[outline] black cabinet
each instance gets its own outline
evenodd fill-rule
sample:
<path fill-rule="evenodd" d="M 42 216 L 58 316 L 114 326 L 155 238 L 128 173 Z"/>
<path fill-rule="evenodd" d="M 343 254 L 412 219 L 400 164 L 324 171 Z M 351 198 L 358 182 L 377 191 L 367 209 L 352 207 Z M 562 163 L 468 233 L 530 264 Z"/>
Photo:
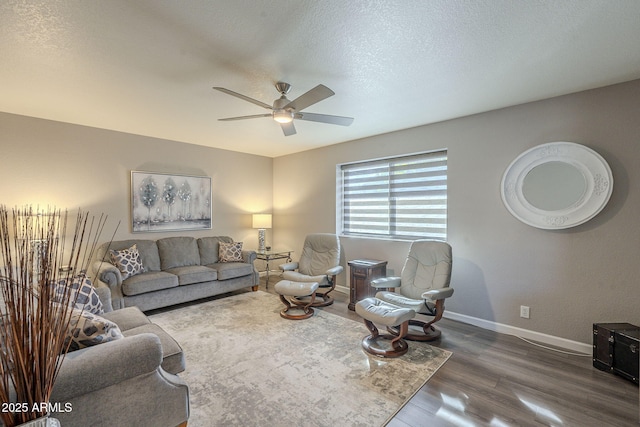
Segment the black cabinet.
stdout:
<path fill-rule="evenodd" d="M 639 368 L 639 357 L 640 351 L 639 346 L 640 332 L 640 328 L 634 325 L 627 323 L 598 323 L 593 325 L 593 366 L 601 370 L 613 372 L 638 384 Z"/>

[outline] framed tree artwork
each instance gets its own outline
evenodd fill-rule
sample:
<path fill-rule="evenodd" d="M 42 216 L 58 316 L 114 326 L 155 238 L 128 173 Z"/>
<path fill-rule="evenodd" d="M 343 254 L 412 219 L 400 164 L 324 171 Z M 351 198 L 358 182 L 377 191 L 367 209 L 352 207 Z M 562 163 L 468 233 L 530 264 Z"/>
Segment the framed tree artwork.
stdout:
<path fill-rule="evenodd" d="M 131 171 L 131 216 L 132 232 L 158 232 L 212 229 L 211 177 L 179 175 L 151 172 Z"/>

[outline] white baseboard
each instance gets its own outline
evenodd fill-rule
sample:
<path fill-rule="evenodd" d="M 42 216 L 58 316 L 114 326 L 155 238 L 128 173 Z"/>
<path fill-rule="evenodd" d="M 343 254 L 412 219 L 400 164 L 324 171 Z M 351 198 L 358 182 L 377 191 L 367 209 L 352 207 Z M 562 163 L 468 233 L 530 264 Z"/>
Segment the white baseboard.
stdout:
<path fill-rule="evenodd" d="M 593 345 L 585 343 L 570 340 L 533 331 L 508 325 L 482 319 L 470 316 L 449 311 L 444 311 L 443 317 L 480 327 L 489 330 L 505 334 L 512 335 L 534 341 L 538 343 L 546 344 L 580 353 L 591 354 L 593 350 Z"/>
<path fill-rule="evenodd" d="M 500 333 L 517 336 L 540 343 L 569 350 L 573 352 L 582 353 L 590 355 L 593 350 L 593 345 L 566 339 L 529 330 L 478 318 L 445 310 L 443 317 L 469 324 Z M 334 291 L 349 295 L 350 289 L 346 286 L 337 285 Z"/>

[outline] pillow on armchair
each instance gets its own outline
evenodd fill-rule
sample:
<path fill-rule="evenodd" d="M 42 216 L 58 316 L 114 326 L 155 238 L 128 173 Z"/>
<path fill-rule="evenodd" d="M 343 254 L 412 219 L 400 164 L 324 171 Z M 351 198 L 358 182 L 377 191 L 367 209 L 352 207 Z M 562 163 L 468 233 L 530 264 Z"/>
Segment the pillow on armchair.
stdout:
<path fill-rule="evenodd" d="M 100 344 L 119 339 L 124 338 L 122 333 L 117 324 L 102 317 L 86 311 L 75 309 L 71 309 L 70 314 L 71 317 L 67 332 L 67 336 L 65 340 L 65 345 L 70 342 L 69 351 L 74 351 L 83 348 Z"/>
<path fill-rule="evenodd" d="M 91 281 L 85 274 L 81 274 L 72 278 L 70 284 L 68 284 L 69 279 L 65 278 L 58 281 L 55 292 L 59 302 L 65 300 L 64 296 L 66 292 L 70 293 L 69 300 L 73 308 L 82 310 L 83 309 L 88 312 L 99 315 L 104 313 L 104 308 L 100 298 Z"/>

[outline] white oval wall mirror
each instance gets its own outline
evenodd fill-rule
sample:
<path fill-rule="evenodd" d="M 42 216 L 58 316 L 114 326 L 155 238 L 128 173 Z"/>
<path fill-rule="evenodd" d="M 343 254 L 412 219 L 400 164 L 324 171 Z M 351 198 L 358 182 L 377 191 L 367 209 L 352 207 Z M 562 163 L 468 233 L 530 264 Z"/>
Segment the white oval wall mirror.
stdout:
<path fill-rule="evenodd" d="M 613 188 L 613 178 L 609 165 L 599 154 L 589 148 L 579 144 L 568 142 L 552 142 L 537 146 L 524 152 L 513 161 L 504 173 L 501 186 L 502 200 L 511 214 L 524 223 L 541 229 L 563 229 L 579 225 L 591 219 L 602 210 L 610 198 Z"/>

